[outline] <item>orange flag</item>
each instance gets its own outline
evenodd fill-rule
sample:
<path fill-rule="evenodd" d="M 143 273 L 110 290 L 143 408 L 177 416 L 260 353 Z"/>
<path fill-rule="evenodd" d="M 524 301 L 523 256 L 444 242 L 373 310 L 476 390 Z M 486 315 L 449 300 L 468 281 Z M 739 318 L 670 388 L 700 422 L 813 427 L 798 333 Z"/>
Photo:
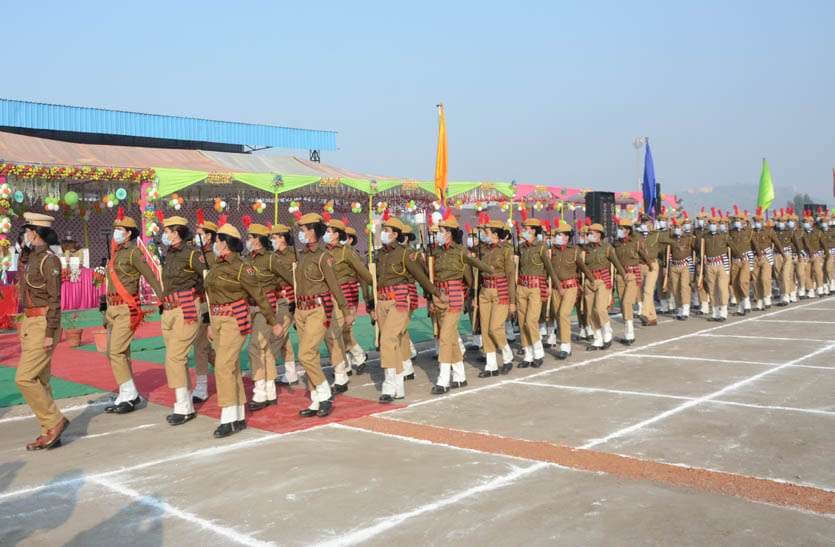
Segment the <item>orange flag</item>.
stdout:
<path fill-rule="evenodd" d="M 439 119 L 439 129 L 437 147 L 435 173 L 435 187 L 436 193 L 442 205 L 446 206 L 447 182 L 447 148 L 446 127 L 443 103 L 438 105 Z"/>

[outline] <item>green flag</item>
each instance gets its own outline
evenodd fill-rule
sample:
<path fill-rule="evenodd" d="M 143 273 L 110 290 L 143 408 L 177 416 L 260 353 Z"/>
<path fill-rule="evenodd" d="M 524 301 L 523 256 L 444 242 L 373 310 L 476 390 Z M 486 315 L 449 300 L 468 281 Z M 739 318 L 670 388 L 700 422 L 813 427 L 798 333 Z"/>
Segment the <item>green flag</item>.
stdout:
<path fill-rule="evenodd" d="M 757 206 L 762 208 L 764 211 L 770 208 L 775 197 L 773 183 L 769 167 L 765 157 L 763 161 L 757 200 Z"/>

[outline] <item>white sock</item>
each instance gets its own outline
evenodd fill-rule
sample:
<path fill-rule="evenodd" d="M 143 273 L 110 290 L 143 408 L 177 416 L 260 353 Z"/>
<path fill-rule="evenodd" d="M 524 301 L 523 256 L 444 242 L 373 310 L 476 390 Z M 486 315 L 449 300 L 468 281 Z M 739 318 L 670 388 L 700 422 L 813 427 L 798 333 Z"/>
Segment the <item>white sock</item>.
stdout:
<path fill-rule="evenodd" d="M 284 372 L 281 376 L 282 380 L 288 383 L 292 383 L 298 381 L 298 377 L 295 362 L 285 362 L 284 367 Z"/>
<path fill-rule="evenodd" d="M 245 410 L 244 405 L 239 405 L 235 407 L 234 407 L 236 411 L 237 421 L 245 420 Z"/>
<path fill-rule="evenodd" d="M 603 339 L 604 343 L 606 343 L 611 342 L 611 341 L 613 337 L 613 331 L 611 325 L 611 323 L 607 323 L 607 324 L 603 326 Z"/>
<path fill-rule="evenodd" d="M 349 378 L 346 372 L 335 372 L 334 377 L 334 383 L 341 385 L 347 385 L 349 382 Z"/>
<path fill-rule="evenodd" d="M 634 331 L 634 327 L 633 320 L 626 320 L 625 323 L 625 338 L 628 340 L 634 340 L 635 338 Z"/>
<path fill-rule="evenodd" d="M 592 345 L 595 347 L 602 347 L 603 343 L 603 334 L 601 329 L 595 329 L 593 335 L 594 337 Z"/>
<path fill-rule="evenodd" d="M 173 413 L 178 414 L 185 415 L 193 413 L 194 411 L 191 395 L 187 387 L 175 388 L 175 401 L 173 409 Z"/>
<path fill-rule="evenodd" d="M 232 423 L 238 421 L 238 406 L 230 406 L 228 407 L 222 407 L 220 420 L 222 424 Z"/>
<path fill-rule="evenodd" d="M 452 364 L 452 380 L 456 382 L 462 382 L 466 381 L 465 370 L 463 362 L 459 360 L 459 362 Z"/>
<path fill-rule="evenodd" d="M 569 343 L 561 343 L 559 349 L 561 352 L 565 352 L 566 353 L 571 354 L 571 344 Z"/>
<path fill-rule="evenodd" d="M 439 375 L 437 381 L 437 385 L 443 387 L 449 387 L 450 383 L 451 369 L 452 365 L 448 363 L 439 363 Z"/>
<path fill-rule="evenodd" d="M 458 338 L 458 343 L 460 351 L 463 355 L 465 353 L 466 349 L 460 336 Z"/>
<path fill-rule="evenodd" d="M 555 333 L 551 332 L 548 336 L 547 340 L 547 344 L 551 346 L 555 345 L 557 342 L 557 338 Z"/>
<path fill-rule="evenodd" d="M 312 410 L 319 410 L 319 401 L 320 399 L 318 391 L 315 387 L 310 389 L 309 395 L 310 393 L 311 403 L 308 408 Z M 322 383 L 327 383 L 326 381 Z"/>
<path fill-rule="evenodd" d="M 485 371 L 494 371 L 498 370 L 497 356 L 495 352 L 491 352 L 486 354 L 486 360 Z"/>
<path fill-rule="evenodd" d="M 684 317 L 688 317 L 690 312 L 690 304 L 683 304 L 682 310 L 682 314 Z"/>
<path fill-rule="evenodd" d="M 204 400 L 208 398 L 208 379 L 207 375 L 197 375 L 196 378 L 195 387 L 192 395 L 201 399 Z"/>
<path fill-rule="evenodd" d="M 414 369 L 412 360 L 410 359 L 406 359 L 408 360 L 403 361 L 403 375 L 409 375 L 414 373 Z"/>
<path fill-rule="evenodd" d="M 135 400 L 139 395 L 134 383 L 133 378 L 119 385 L 119 394 L 113 404 L 118 404 L 122 402 L 127 402 Z"/>
<path fill-rule="evenodd" d="M 524 355 L 523 360 L 527 362 L 531 362 L 534 358 L 533 353 L 533 347 L 531 346 L 526 346 L 522 349 L 524 349 Z"/>
<path fill-rule="evenodd" d="M 316 387 L 316 390 L 320 401 L 324 402 L 329 400 L 332 396 L 331 388 L 327 381 L 323 381 L 320 385 Z"/>
<path fill-rule="evenodd" d="M 269 401 L 275 401 L 277 398 L 276 385 L 274 381 L 266 381 L 266 399 Z"/>
<path fill-rule="evenodd" d="M 504 364 L 509 363 L 513 361 L 513 353 L 511 349 L 509 343 L 502 348 L 502 359 Z"/>
<path fill-rule="evenodd" d="M 772 305 L 772 301 L 771 296 L 765 296 L 764 299 L 764 303 L 767 307 Z"/>
<path fill-rule="evenodd" d="M 728 316 L 728 306 L 726 305 L 722 306 L 720 306 L 720 310 L 719 312 L 721 317 L 723 318 L 727 318 Z"/>
<path fill-rule="evenodd" d="M 410 358 L 413 359 L 417 356 L 417 351 L 412 341 L 411 340 L 409 341 L 410 347 Z"/>
<path fill-rule="evenodd" d="M 388 395 L 392 396 L 392 397 L 396 395 L 396 370 L 393 368 L 384 368 L 384 379 L 382 385 L 382 395 Z"/>
<path fill-rule="evenodd" d="M 540 359 L 544 358 L 544 352 L 543 345 L 541 339 L 533 344 L 533 355 L 534 359 Z"/>
<path fill-rule="evenodd" d="M 744 302 L 744 309 L 747 310 L 751 310 L 751 304 L 750 297 L 745 297 Z"/>
<path fill-rule="evenodd" d="M 267 397 L 266 390 L 266 380 L 256 380 L 254 384 L 252 400 L 255 402 L 262 402 L 266 401 Z"/>
<path fill-rule="evenodd" d="M 395 381 L 395 398 L 400 399 L 405 398 L 405 389 L 404 374 L 396 374 Z"/>

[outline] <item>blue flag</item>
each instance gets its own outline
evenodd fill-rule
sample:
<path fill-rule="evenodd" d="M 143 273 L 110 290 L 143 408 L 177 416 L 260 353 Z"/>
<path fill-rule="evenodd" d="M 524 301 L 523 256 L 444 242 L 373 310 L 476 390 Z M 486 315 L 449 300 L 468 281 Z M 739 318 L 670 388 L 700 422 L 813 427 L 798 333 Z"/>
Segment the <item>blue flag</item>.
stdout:
<path fill-rule="evenodd" d="M 658 197 L 656 193 L 656 182 L 654 170 L 654 164 L 648 139 L 645 148 L 645 162 L 642 189 L 645 212 L 653 218 L 657 215 L 657 203 Z"/>

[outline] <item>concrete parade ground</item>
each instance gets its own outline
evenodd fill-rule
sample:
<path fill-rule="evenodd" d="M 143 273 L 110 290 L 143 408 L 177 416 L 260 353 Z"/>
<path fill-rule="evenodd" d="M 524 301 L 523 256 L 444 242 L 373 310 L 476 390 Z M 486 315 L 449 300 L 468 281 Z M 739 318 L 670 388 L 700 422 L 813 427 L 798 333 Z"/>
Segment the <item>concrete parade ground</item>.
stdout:
<path fill-rule="evenodd" d="M 637 343 L 594 352 L 575 342 L 573 355 L 563 362 L 547 353 L 543 368 L 513 369 L 507 376 L 479 379 L 478 352 L 466 352 L 468 385 L 438 397 L 429 394 L 437 369 L 428 339 L 417 344 L 416 379 L 406 383 L 407 397 L 399 406 L 377 404 L 382 374 L 373 351 L 367 373 L 352 376 L 349 391 L 336 397 L 334 413 L 326 419 L 297 417 L 307 401 L 303 384 L 279 390 L 279 404 L 248 417 L 248 429 L 221 441 L 212 438 L 219 414 L 214 395 L 198 409 L 198 419 L 174 428 L 165 422 L 173 398 L 160 363 L 134 356 L 137 384 L 148 405 L 123 416 L 102 413 L 115 385 L 105 356 L 88 348 L 57 347 L 52 372 L 68 396 L 57 401 L 70 420 L 61 448 L 31 453 L 24 446 L 38 435 L 38 426 L 25 403 L 0 406 L 0 545 L 439 545 L 835 545 L 835 297 L 813 299 L 716 323 L 692 316 L 687 322 L 660 315 L 658 327 L 637 327 Z M 0 335 L 0 360 L 9 370 L 0 386 L 0 401 L 14 396 L 13 373 L 19 349 L 14 333 Z M 149 341 L 158 336 L 158 325 L 148 324 L 138 336 Z M 613 318 L 616 337 L 622 334 L 623 322 Z M 81 396 L 65 386 L 86 387 Z"/>

